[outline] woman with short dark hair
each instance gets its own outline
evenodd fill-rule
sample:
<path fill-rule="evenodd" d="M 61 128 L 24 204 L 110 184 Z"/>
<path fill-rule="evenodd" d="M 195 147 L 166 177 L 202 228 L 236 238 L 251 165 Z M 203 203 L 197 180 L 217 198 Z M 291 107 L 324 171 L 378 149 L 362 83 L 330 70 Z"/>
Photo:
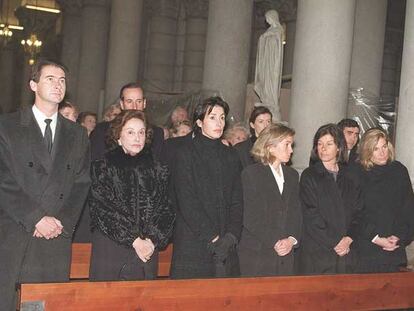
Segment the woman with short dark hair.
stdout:
<path fill-rule="evenodd" d="M 240 178 L 241 166 L 236 152 L 231 148 L 221 143 L 221 139 L 229 110 L 228 104 L 218 97 L 212 97 L 196 106 L 193 117 L 194 131 L 194 137 L 184 144 L 177 152 L 173 175 L 177 216 L 175 231 L 173 241 L 174 245 L 171 272 L 171 278 L 201 278 L 235 276 L 239 276 L 239 267 L 236 249 L 240 236 L 242 223 L 242 191 Z"/>
<path fill-rule="evenodd" d="M 406 252 L 405 247 L 410 244 L 414 237 L 414 197 L 409 175 L 405 166 L 399 162 L 394 160 L 394 148 L 387 135 L 382 129 L 374 128 L 367 131 L 362 137 L 359 148 L 360 164 L 354 168 L 360 184 L 364 200 L 364 211 L 359 232 L 355 244 L 359 252 L 359 260 L 356 271 L 362 273 L 396 272 L 407 264 Z"/>
<path fill-rule="evenodd" d="M 97 160 L 92 163 L 91 172 L 92 183 L 88 203 L 90 209 L 92 234 L 92 253 L 90 271 L 90 279 L 97 281 L 152 279 L 157 278 L 158 258 L 158 251 L 165 247 L 172 232 L 174 213 L 169 203 L 167 194 L 168 170 L 153 159 L 150 148 L 146 146 L 147 136 L 146 119 L 144 113 L 136 110 L 124 110 L 111 122 L 110 136 L 115 147 L 106 153 L 103 159 Z"/>
<path fill-rule="evenodd" d="M 239 246 L 239 252 L 241 275 L 246 276 L 292 275 L 294 271 L 294 248 L 298 247 L 301 235 L 302 217 L 301 204 L 299 198 L 299 176 L 295 170 L 285 165 L 291 159 L 293 139 L 295 132 L 284 125 L 272 124 L 263 130 L 253 146 L 252 153 L 258 163 L 251 165 L 243 170 L 242 175 L 244 206 L 242 235 Z"/>
<path fill-rule="evenodd" d="M 353 259 L 354 252 L 351 246 L 354 239 L 359 222 L 361 207 L 360 192 L 349 176 L 345 166 L 346 162 L 346 144 L 342 131 L 335 124 L 326 124 L 318 129 L 314 137 L 311 158 L 314 163 L 302 173 L 300 181 L 300 194 L 303 210 L 303 231 L 299 259 L 299 271 L 304 274 L 330 274 L 351 272 L 354 264 Z"/>
<path fill-rule="evenodd" d="M 263 106 L 255 107 L 251 113 L 249 120 L 249 124 L 251 136 L 246 140 L 237 144 L 234 146 L 238 153 L 243 167 L 244 168 L 256 162 L 254 158 L 250 152 L 256 140 L 259 135 L 268 125 L 272 123 L 272 114 L 269 109 Z"/>

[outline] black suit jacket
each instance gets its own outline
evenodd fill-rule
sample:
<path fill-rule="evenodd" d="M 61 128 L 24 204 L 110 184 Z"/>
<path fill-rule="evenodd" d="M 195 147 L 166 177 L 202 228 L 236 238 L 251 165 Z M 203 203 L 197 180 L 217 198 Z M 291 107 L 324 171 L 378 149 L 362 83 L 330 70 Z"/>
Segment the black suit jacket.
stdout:
<path fill-rule="evenodd" d="M 0 263 L 0 310 L 9 310 L 13 304 L 14 288 L 15 282 L 44 282 L 63 281 L 68 280 L 71 254 L 71 237 L 90 185 L 89 171 L 90 159 L 89 142 L 86 131 L 81 126 L 58 115 L 52 154 L 49 154 L 44 143 L 42 134 L 31 109 L 31 107 L 12 114 L 1 115 L 0 120 Z M 64 225 L 64 233 L 57 238 L 50 240 L 33 237 L 35 226 L 44 215 L 57 217 Z"/>
<path fill-rule="evenodd" d="M 293 252 L 283 257 L 278 256 L 273 247 L 278 240 L 291 236 L 300 241 L 301 236 L 302 214 L 299 196 L 299 177 L 297 172 L 292 168 L 282 165 L 285 182 L 281 195 L 276 181 L 269 166 L 257 163 L 243 169 L 242 176 L 244 209 L 243 228 L 239 249 L 240 266 L 242 275 L 247 276 L 259 276 L 289 274 L 293 274 Z"/>

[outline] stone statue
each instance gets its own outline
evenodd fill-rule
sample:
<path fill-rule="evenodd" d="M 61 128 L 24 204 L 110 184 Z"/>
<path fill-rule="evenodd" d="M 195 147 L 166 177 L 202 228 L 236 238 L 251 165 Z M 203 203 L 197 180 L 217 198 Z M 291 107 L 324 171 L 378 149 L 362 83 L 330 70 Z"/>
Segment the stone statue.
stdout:
<path fill-rule="evenodd" d="M 261 101 L 263 105 L 267 107 L 272 112 L 274 121 L 280 121 L 281 119 L 279 104 L 280 91 L 282 74 L 283 60 L 283 46 L 284 30 L 279 21 L 279 16 L 277 10 L 270 10 L 265 13 L 266 22 L 271 26 L 259 38 L 257 53 L 254 89 Z"/>

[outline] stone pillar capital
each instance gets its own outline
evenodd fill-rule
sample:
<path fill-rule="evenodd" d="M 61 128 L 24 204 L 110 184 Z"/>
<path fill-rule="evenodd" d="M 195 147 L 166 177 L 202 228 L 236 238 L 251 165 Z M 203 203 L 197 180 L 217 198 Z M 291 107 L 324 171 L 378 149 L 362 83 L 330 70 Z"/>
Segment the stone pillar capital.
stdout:
<path fill-rule="evenodd" d="M 205 18 L 205 20 L 208 16 L 208 1 L 206 0 L 185 0 L 184 3 L 186 14 L 187 17 L 192 18 Z"/>
<path fill-rule="evenodd" d="M 111 3 L 111 1 L 109 0 L 82 0 L 82 7 L 102 7 L 109 8 Z"/>
<path fill-rule="evenodd" d="M 35 11 L 27 8 L 23 6 L 21 6 L 16 9 L 15 14 L 19 21 L 20 25 L 24 26 L 24 31 L 27 35 L 32 32 L 43 33 L 47 32 L 54 27 L 59 16 L 59 14 L 52 13 L 40 11 Z"/>
<path fill-rule="evenodd" d="M 150 13 L 151 18 L 152 17 L 157 16 L 161 16 L 177 18 L 179 13 L 179 5 L 178 0 L 148 0 L 144 2 L 145 11 Z"/>
<path fill-rule="evenodd" d="M 82 0 L 56 0 L 57 2 L 60 6 L 62 10 L 63 14 L 72 15 L 80 15 L 82 6 Z"/>

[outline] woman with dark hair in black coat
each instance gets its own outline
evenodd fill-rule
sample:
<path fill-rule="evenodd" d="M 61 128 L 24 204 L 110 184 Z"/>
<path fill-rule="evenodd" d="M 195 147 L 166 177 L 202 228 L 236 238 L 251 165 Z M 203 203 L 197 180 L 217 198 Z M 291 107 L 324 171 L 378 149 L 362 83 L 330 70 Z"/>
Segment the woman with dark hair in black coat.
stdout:
<path fill-rule="evenodd" d="M 394 160 L 394 149 L 387 134 L 382 129 L 374 128 L 367 131 L 362 138 L 359 151 L 360 161 L 359 165 L 353 167 L 363 195 L 364 211 L 359 232 L 356 238 L 355 245 L 360 254 L 356 272 L 364 273 L 397 272 L 402 267 L 406 267 L 407 259 L 405 247 L 413 241 L 414 237 L 414 195 L 407 168 L 399 162 Z"/>
<path fill-rule="evenodd" d="M 346 160 L 346 143 L 342 132 L 335 124 L 328 124 L 319 128 L 314 137 L 312 155 L 313 164 L 302 172 L 300 183 L 300 194 L 303 210 L 303 231 L 299 259 L 299 271 L 303 274 L 330 274 L 351 272 L 354 262 L 353 258 L 354 253 L 351 245 L 354 239 L 359 221 L 361 206 L 360 192 L 349 176 L 344 164 Z"/>
<path fill-rule="evenodd" d="M 177 151 L 175 164 L 173 170 L 173 177 L 177 215 L 176 224 L 173 241 L 174 246 L 171 270 L 171 278 L 200 278 L 234 276 L 239 275 L 239 267 L 236 246 L 240 237 L 242 222 L 242 190 L 240 177 L 241 167 L 237 154 L 233 149 L 221 143 L 221 138 L 225 125 L 225 120 L 229 110 L 228 104 L 218 97 L 212 97 L 197 106 L 194 112 L 194 136 Z"/>
<path fill-rule="evenodd" d="M 158 258 L 158 251 L 166 245 L 171 234 L 175 215 L 168 200 L 167 187 L 169 174 L 167 169 L 153 159 L 150 148 L 146 146 L 147 133 L 146 128 L 146 121 L 144 113 L 136 110 L 124 110 L 114 120 L 111 124 L 111 137 L 119 146 L 105 154 L 104 158 L 93 162 L 91 172 L 92 183 L 88 203 L 90 208 L 92 232 L 92 251 L 90 271 L 90 279 L 96 281 L 153 279 L 157 278 Z"/>

